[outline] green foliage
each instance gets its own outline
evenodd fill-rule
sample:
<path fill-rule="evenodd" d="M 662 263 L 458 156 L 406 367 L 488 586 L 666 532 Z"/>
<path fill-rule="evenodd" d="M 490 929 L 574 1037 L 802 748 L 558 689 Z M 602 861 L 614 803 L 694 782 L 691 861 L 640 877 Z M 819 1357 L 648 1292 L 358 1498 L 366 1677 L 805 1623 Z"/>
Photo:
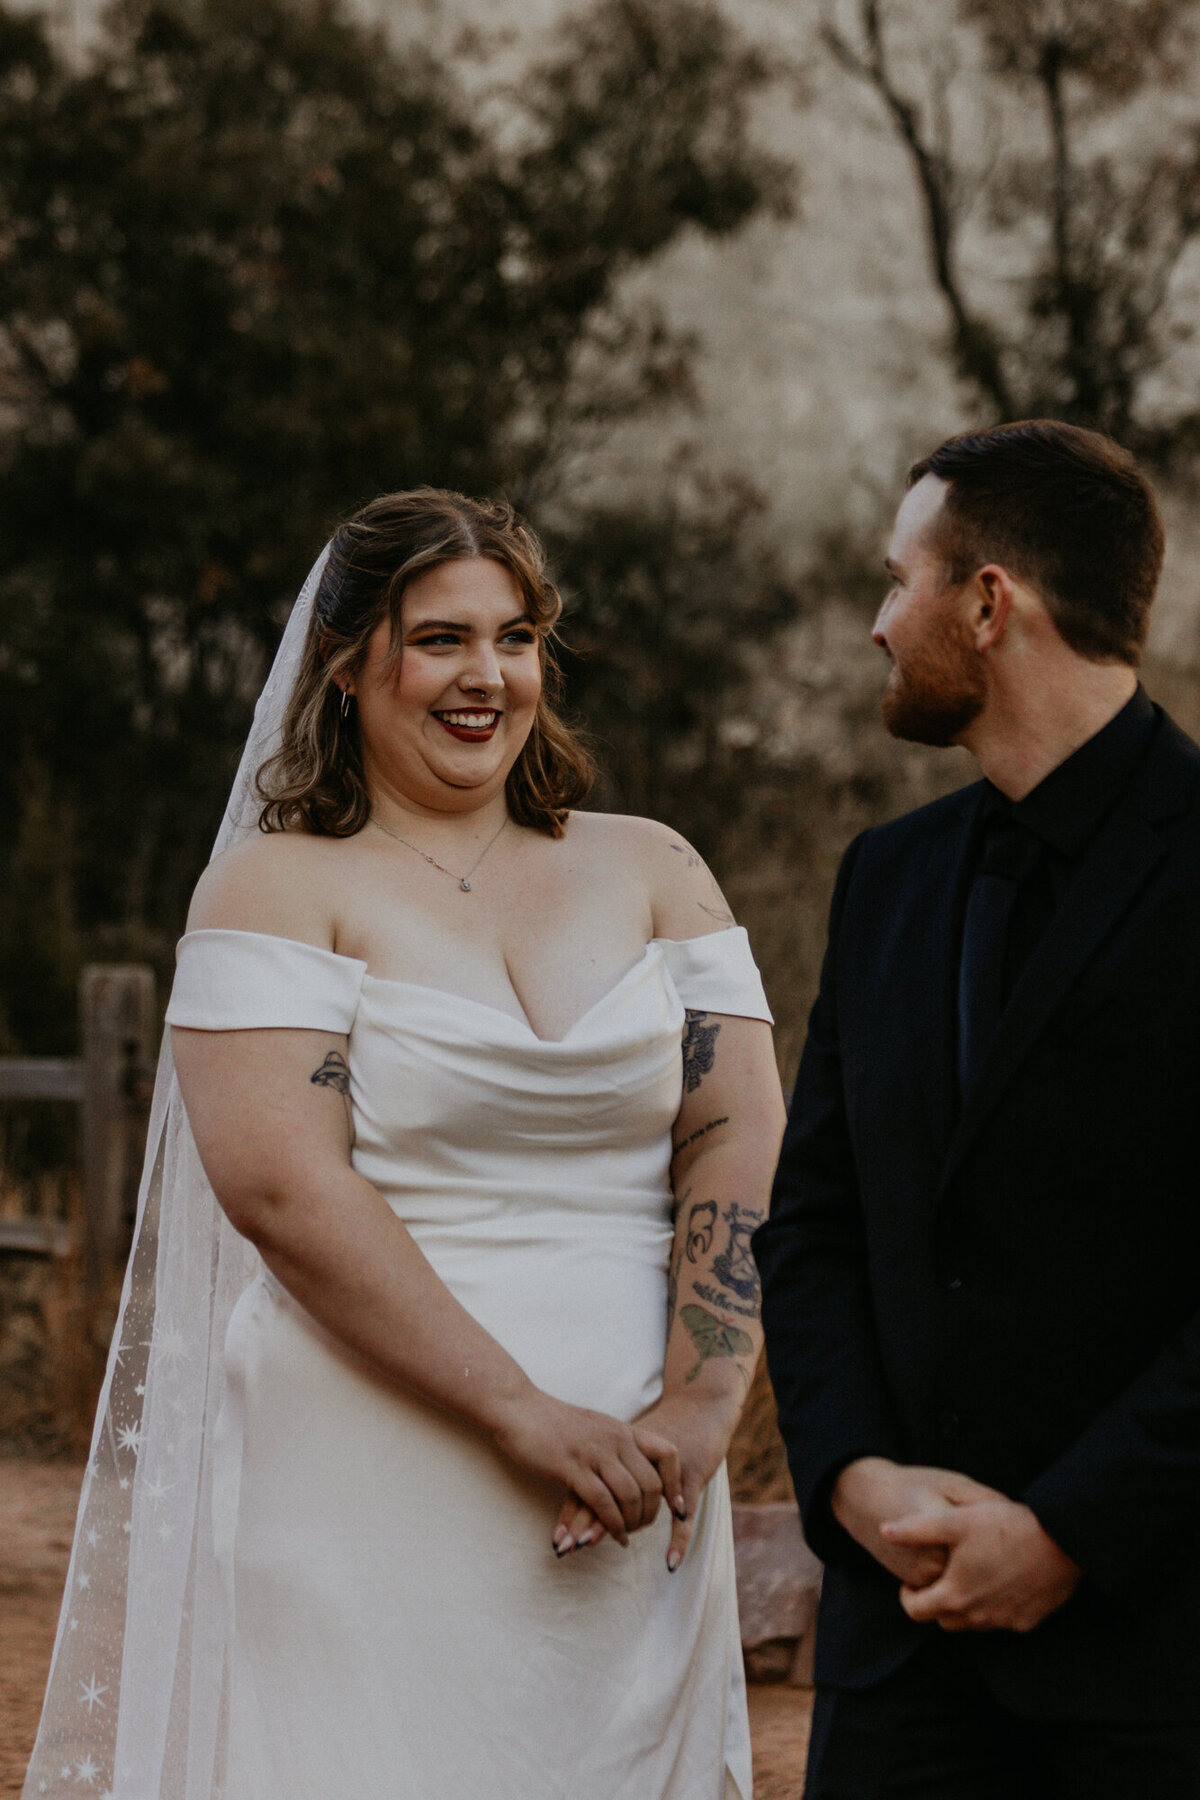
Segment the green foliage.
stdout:
<path fill-rule="evenodd" d="M 600 761 L 608 777 L 608 799 L 641 813 L 669 819 L 698 841 L 708 856 L 717 856 L 722 827 L 746 772 L 736 744 L 726 743 L 723 732 L 750 650 L 795 613 L 795 594 L 765 549 L 755 553 L 748 544 L 760 503 L 747 489 L 729 481 L 721 484 L 681 472 L 667 496 L 653 509 L 598 508 L 573 522 L 570 540 L 561 544 L 560 559 L 568 570 L 564 665 L 574 703 L 600 736 Z"/>
<path fill-rule="evenodd" d="M 571 23 L 503 109 L 471 98 L 451 67 L 354 22 L 327 0 L 166 0 L 114 12 L 93 60 L 82 70 L 58 57 L 39 19 L 0 10 L 0 709 L 46 791 L 43 816 L 60 821 L 58 859 L 85 952 L 167 951 L 214 828 L 249 712 L 284 612 L 332 520 L 376 493 L 424 481 L 529 500 L 549 490 L 568 450 L 602 422 L 687 391 L 687 349 L 656 314 L 624 307 L 620 278 L 688 230 L 727 234 L 763 208 L 787 209 L 787 171 L 752 145 L 748 106 L 770 73 L 707 0 L 602 0 Z M 674 603 L 669 553 L 645 556 L 635 540 L 657 537 L 664 519 L 593 522 L 578 577 L 581 634 L 598 644 L 595 543 L 607 541 L 605 571 L 622 579 L 617 540 L 660 587 L 649 611 Z M 0 775 L 10 887 L 30 779 L 11 755 Z M 0 956 L 11 973 L 34 921 L 13 898 L 4 911 Z M 62 820 L 78 821 L 71 853 Z"/>

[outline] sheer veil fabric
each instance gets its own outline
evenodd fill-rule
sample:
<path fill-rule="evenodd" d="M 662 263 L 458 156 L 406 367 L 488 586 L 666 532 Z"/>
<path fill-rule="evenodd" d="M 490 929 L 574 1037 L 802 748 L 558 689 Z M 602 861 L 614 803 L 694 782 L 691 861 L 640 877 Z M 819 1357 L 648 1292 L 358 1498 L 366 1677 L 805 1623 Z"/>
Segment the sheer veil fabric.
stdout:
<path fill-rule="evenodd" d="M 232 1306 L 261 1266 L 257 1253 L 228 1223 L 203 1172 L 180 1097 L 167 1035 L 159 1059 L 134 1240 L 81 1494 L 71 1558 L 41 1723 L 21 1799 L 94 1796 L 98 1800 L 220 1800 L 228 1635 L 212 1518 L 213 1428 L 220 1400 L 220 1366 Z M 328 552 L 327 545 L 304 583 L 260 697 L 213 855 L 257 828 L 256 771 L 277 747 Z"/>

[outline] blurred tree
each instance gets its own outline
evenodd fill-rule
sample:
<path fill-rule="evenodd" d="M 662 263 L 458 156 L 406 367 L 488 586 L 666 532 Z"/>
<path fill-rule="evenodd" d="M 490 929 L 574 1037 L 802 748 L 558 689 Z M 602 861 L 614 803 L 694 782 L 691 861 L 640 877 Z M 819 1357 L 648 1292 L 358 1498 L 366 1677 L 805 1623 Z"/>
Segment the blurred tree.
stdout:
<path fill-rule="evenodd" d="M 68 808 L 53 805 L 44 765 L 16 751 L 17 775 L 23 802 L 18 825 L 6 859 L 6 880 L 0 892 L 0 944 L 19 944 L 20 954 L 9 961 L 0 1017 L 0 1054 L 17 1045 L 32 1054 L 56 1054 L 72 1047 L 72 1031 L 82 959 L 75 900 L 74 823 Z"/>
<path fill-rule="evenodd" d="M 659 504 L 639 510 L 599 506 L 573 521 L 569 539 L 552 544 L 569 576 L 563 662 L 572 698 L 601 741 L 598 746 L 610 797 L 631 811 L 672 820 L 718 860 L 726 825 L 755 760 L 751 685 L 745 678 L 752 651 L 795 613 L 796 589 L 782 578 L 769 549 L 755 548 L 749 526 L 763 504 L 746 485 L 727 480 L 718 484 L 699 470 L 683 468 Z"/>
<path fill-rule="evenodd" d="M 37 17 L 0 11 L 0 704 L 15 746 L 0 768 L 0 873 L 14 896 L 0 913 L 0 992 L 27 993 L 36 896 L 12 880 L 53 818 L 76 820 L 66 891 L 54 886 L 55 932 L 90 954 L 166 953 L 217 819 L 253 697 L 288 603 L 331 521 L 372 494 L 426 480 L 538 504 L 582 436 L 651 403 L 688 396 L 688 347 L 652 308 L 625 306 L 620 278 L 690 229 L 727 234 L 765 208 L 787 211 L 790 173 L 751 142 L 748 108 L 771 73 L 708 0 L 601 0 L 569 23 L 514 95 L 472 96 L 451 66 L 353 21 L 330 0 L 142 0 L 114 11 L 87 67 L 65 61 Z M 625 522 L 599 518 L 583 529 L 579 626 L 599 672 L 609 655 L 592 547 L 604 540 L 606 581 L 653 539 L 641 654 L 669 689 L 662 610 L 677 593 L 662 535 L 679 521 L 639 503 Z M 41 1038 L 69 1036 L 70 1022 L 48 998 Z M 736 676 L 735 659 L 708 658 L 705 679 L 718 686 Z M 9 1005 L 10 1031 L 25 1040 L 25 1000 Z M 599 705 L 614 684 L 597 672 L 590 688 Z"/>
<path fill-rule="evenodd" d="M 1196 271 L 1186 261 L 1200 234 L 1200 115 L 1194 103 L 1196 0 L 960 0 L 952 7 L 915 9 L 891 0 L 853 0 L 852 22 L 834 2 L 822 35 L 841 66 L 873 88 L 910 162 L 923 214 L 930 270 L 948 308 L 952 351 L 959 371 L 992 416 L 1056 415 L 1109 432 L 1160 462 L 1189 460 L 1200 446 L 1200 372 L 1194 360 L 1168 385 L 1159 379 L 1192 334 Z M 1192 283 L 1182 304 L 1171 304 L 1185 282 Z"/>

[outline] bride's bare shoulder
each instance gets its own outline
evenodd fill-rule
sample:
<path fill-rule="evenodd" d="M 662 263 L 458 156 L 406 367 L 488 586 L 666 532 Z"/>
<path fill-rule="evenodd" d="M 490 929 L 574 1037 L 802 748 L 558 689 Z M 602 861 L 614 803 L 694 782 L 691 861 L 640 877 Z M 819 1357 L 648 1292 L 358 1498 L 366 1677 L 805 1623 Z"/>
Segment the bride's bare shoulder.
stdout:
<path fill-rule="evenodd" d="M 253 834 L 215 857 L 206 868 L 197 885 L 188 914 L 187 930 L 220 929 L 253 931 L 295 939 L 333 949 L 335 934 L 334 897 L 336 893 L 333 865 L 342 841 L 297 830 Z"/>
<path fill-rule="evenodd" d="M 636 815 L 575 811 L 568 816 L 567 836 L 573 848 L 586 854 L 605 856 L 616 855 L 632 865 L 653 864 L 665 853 L 669 853 L 672 842 L 684 847 L 684 841 L 677 832 L 653 819 Z"/>
<path fill-rule="evenodd" d="M 716 881 L 702 857 L 678 831 L 655 820 L 637 816 L 596 813 L 572 813 L 569 830 L 573 841 L 585 855 L 595 860 L 598 870 L 619 870 L 643 887 L 652 915 L 654 936 L 681 939 L 702 935 L 734 924 L 733 916 Z"/>

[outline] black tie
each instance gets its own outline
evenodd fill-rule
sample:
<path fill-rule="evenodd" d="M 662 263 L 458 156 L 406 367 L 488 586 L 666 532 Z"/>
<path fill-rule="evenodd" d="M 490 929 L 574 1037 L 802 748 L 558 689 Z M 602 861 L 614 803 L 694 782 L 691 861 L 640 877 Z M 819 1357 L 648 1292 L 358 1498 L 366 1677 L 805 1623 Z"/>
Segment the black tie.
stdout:
<path fill-rule="evenodd" d="M 1032 873 L 1039 855 L 1039 844 L 1029 831 L 1008 815 L 998 814 L 988 822 L 978 867 L 970 888 L 964 924 L 958 991 L 958 1070 L 960 1093 L 965 1097 L 978 1075 L 1006 1002 L 1006 957 L 1012 915 L 1022 881 Z"/>

